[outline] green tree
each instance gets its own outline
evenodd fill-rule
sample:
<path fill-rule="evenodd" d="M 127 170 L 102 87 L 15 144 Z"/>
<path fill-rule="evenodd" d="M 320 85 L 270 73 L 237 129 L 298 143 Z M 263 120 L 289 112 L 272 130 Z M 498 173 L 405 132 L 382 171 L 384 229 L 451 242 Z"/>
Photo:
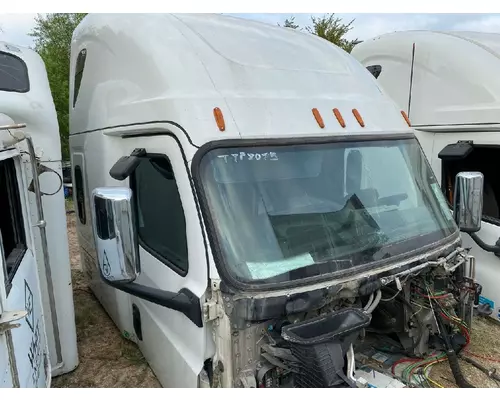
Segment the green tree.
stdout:
<path fill-rule="evenodd" d="M 312 26 L 306 26 L 306 31 L 327 40 L 348 52 L 350 52 L 358 41 L 357 39 L 351 41 L 344 36 L 353 29 L 353 20 L 346 24 L 342 20 L 341 18 L 336 17 L 334 13 L 331 14 L 326 14 L 320 17 L 311 17 Z M 295 22 L 293 15 L 292 17 L 286 19 L 283 26 L 294 29 L 301 29 Z"/>
<path fill-rule="evenodd" d="M 345 35 L 352 30 L 354 19 L 347 24 L 344 24 L 341 18 L 335 17 L 335 14 L 326 14 L 319 18 L 311 17 L 313 27 L 307 27 L 308 32 L 314 34 L 327 40 L 344 49 L 346 51 L 350 53 L 358 39 L 352 40 L 345 39 Z"/>
<path fill-rule="evenodd" d="M 295 22 L 295 17 L 293 16 L 292 15 L 289 19 L 285 19 L 283 27 L 285 27 L 295 29 L 299 28 L 299 24 L 298 26 Z"/>
<path fill-rule="evenodd" d="M 70 50 L 72 35 L 74 30 L 86 14 L 84 13 L 52 13 L 47 15 L 38 14 L 35 20 L 35 25 L 29 35 L 34 38 L 34 49 L 39 53 L 45 64 L 59 123 L 59 131 L 61 142 L 62 157 L 66 160 L 69 159 L 69 80 Z"/>

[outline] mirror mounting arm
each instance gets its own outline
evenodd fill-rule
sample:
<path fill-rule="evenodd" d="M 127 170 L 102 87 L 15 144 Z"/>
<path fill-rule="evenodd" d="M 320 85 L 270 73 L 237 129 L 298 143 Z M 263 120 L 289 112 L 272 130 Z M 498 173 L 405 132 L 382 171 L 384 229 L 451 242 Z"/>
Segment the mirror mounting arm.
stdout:
<path fill-rule="evenodd" d="M 196 326 L 201 327 L 203 326 L 200 303 L 199 298 L 187 289 L 181 289 L 178 293 L 166 291 L 135 283 L 124 283 L 104 281 L 109 285 L 119 290 L 153 303 L 182 313 L 193 322 Z"/>
<path fill-rule="evenodd" d="M 500 239 L 497 241 L 495 245 L 490 245 L 486 243 L 475 233 L 472 232 L 468 234 L 471 236 L 471 237 L 479 247 L 485 251 L 493 253 L 496 255 L 500 255 Z"/>
<path fill-rule="evenodd" d="M 132 175 L 139 164 L 141 162 L 142 158 L 146 156 L 146 150 L 142 148 L 138 148 L 133 151 L 130 156 L 124 156 L 119 159 L 112 167 L 109 172 L 110 176 L 116 180 L 120 181 L 124 180 Z"/>

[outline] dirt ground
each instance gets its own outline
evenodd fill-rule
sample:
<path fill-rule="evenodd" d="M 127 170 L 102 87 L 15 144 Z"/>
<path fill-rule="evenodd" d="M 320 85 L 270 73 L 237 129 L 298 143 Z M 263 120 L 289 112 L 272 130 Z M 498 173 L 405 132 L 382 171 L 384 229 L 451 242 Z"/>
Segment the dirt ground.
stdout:
<path fill-rule="evenodd" d="M 161 386 L 136 345 L 132 342 L 122 337 L 119 331 L 95 298 L 88 287 L 85 275 L 80 269 L 80 260 L 76 234 L 75 213 L 67 214 L 67 222 L 70 252 L 76 320 L 77 340 L 80 364 L 73 372 L 54 378 L 51 387 L 61 388 L 157 388 Z M 73 206 L 69 201 L 67 206 L 70 210 Z"/>
<path fill-rule="evenodd" d="M 119 331 L 95 298 L 88 287 L 86 279 L 80 268 L 80 260 L 76 235 L 75 214 L 70 212 L 67 216 L 67 222 L 73 282 L 78 347 L 80 363 L 75 371 L 53 379 L 52 387 L 81 388 L 125 388 L 129 387 L 150 388 L 161 386 L 136 345 L 122 337 Z M 469 352 L 484 357 L 495 359 L 495 362 L 470 356 L 476 361 L 488 368 L 496 368 L 500 371 L 500 324 L 481 318 L 475 318 L 473 325 Z M 499 387 L 496 382 L 473 366 L 460 359 L 463 374 L 474 387 Z M 430 376 L 436 383 L 449 388 L 456 387 L 448 362 L 446 361 L 432 367 Z M 67 210 L 73 210 L 72 202 L 67 202 Z"/>
<path fill-rule="evenodd" d="M 496 369 L 500 372 L 500 324 L 484 318 L 474 318 L 471 335 L 471 341 L 470 345 L 464 354 L 485 367 L 489 369 Z M 492 379 L 475 367 L 462 360 L 459 360 L 463 375 L 473 386 L 484 388 L 496 388 L 500 387 L 500 383 Z M 453 388 L 457 387 L 447 360 L 433 367 L 429 377 L 438 383 L 445 387 Z M 495 359 L 495 361 L 488 360 L 483 358 Z"/>

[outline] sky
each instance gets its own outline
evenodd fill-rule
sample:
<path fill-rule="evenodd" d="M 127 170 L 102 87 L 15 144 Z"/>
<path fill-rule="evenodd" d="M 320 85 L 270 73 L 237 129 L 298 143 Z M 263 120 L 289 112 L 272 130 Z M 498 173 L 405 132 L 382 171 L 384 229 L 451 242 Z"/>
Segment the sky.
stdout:
<path fill-rule="evenodd" d="M 461 30 L 495 32 L 500 32 L 500 14 L 376 14 L 340 14 L 336 14 L 346 23 L 354 19 L 353 28 L 348 34 L 349 39 L 365 40 L 381 34 L 402 30 L 413 30 L 417 29 L 430 30 Z M 34 18 L 37 14 L 12 14 L 0 13 L 0 40 L 23 46 L 29 46 L 33 43 L 31 38 L 28 34 L 34 26 Z M 286 18 L 294 15 L 296 23 L 302 26 L 310 25 L 311 14 L 265 14 L 250 13 L 248 14 L 228 14 L 240 17 L 247 18 L 271 24 L 283 23 Z"/>

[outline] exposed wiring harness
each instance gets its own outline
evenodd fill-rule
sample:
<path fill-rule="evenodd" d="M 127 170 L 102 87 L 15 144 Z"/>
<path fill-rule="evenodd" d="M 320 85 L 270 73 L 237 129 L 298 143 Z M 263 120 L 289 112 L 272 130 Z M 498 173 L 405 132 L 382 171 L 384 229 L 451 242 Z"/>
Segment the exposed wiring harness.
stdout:
<path fill-rule="evenodd" d="M 440 363 L 446 360 L 446 357 L 443 357 L 431 362 L 424 367 L 423 372 L 424 377 L 432 384 L 436 387 L 441 388 L 443 388 L 443 386 L 431 379 L 429 375 L 430 373 L 430 367 L 431 367 L 436 364 Z"/>
<path fill-rule="evenodd" d="M 442 313 L 436 313 L 436 317 L 439 328 L 441 332 L 441 335 L 444 340 L 447 349 L 446 353 L 450 367 L 454 377 L 457 384 L 460 388 L 475 388 L 467 380 L 463 375 L 460 368 L 457 355 L 452 345 L 450 338 L 448 334 L 444 323 Z"/>
<path fill-rule="evenodd" d="M 436 315 L 441 334 L 448 348 L 448 353 L 446 357 L 427 365 L 424 369 L 424 377 L 436 386 L 441 386 L 429 378 L 427 372 L 431 366 L 448 358 L 454 376 L 457 383 L 460 387 L 474 387 L 463 377 L 458 364 L 458 357 L 479 369 L 488 376 L 496 381 L 500 381 L 500 375 L 496 373 L 496 369 L 488 369 L 476 361 L 462 354 L 468 354 L 473 357 L 482 358 L 491 361 L 500 362 L 500 360 L 471 353 L 468 349 L 471 341 L 469 328 L 465 322 L 456 316 L 451 314 L 442 306 L 438 300 L 442 300 L 450 297 L 450 294 L 440 292 L 432 293 L 426 284 L 429 296 L 417 291 L 420 296 L 428 298 L 430 302 L 434 302 L 436 306 Z M 451 344 L 445 327 L 442 321 L 445 320 L 451 324 L 456 325 L 465 338 L 466 342 L 460 353 L 456 355 L 453 349 L 453 354 L 450 353 Z"/>
<path fill-rule="evenodd" d="M 428 376 L 429 370 L 431 366 L 446 360 L 446 353 L 440 352 L 424 359 L 418 358 L 406 358 L 396 361 L 392 366 L 391 371 L 394 376 L 395 374 L 395 369 L 397 365 L 405 363 L 411 363 L 401 372 L 401 379 L 407 384 L 411 386 L 419 386 L 430 387 L 429 383 L 441 388 L 441 385 L 434 381 Z"/>
<path fill-rule="evenodd" d="M 424 359 L 418 358 L 406 358 L 399 360 L 393 364 L 392 369 L 393 376 L 395 373 L 395 367 L 400 364 L 405 363 L 410 363 L 401 373 L 401 379 L 410 386 L 431 387 L 444 387 L 430 378 L 429 373 L 432 366 L 442 362 L 448 360 L 455 379 L 459 387 L 473 387 L 463 376 L 460 369 L 457 356 L 455 352 L 443 321 L 446 321 L 458 327 L 464 336 L 466 341 L 465 348 L 470 344 L 470 334 L 467 326 L 462 320 L 448 312 L 444 307 L 442 307 L 440 301 L 444 301 L 452 297 L 452 293 L 441 292 L 431 293 L 428 283 L 424 282 L 428 295 L 417 289 L 413 290 L 415 294 L 429 302 L 429 307 L 424 307 L 432 310 L 438 327 L 438 330 L 444 341 L 446 346 L 446 351 L 438 353 Z M 424 306 L 417 303 L 411 302 L 415 305 L 419 305 L 421 310 Z"/>
<path fill-rule="evenodd" d="M 500 382 L 500 375 L 496 373 L 496 368 L 488 369 L 478 362 L 464 355 L 463 353 L 470 355 L 470 356 L 495 362 L 500 363 L 499 359 L 478 355 L 471 352 L 467 349 L 470 343 L 470 335 L 469 330 L 466 324 L 461 320 L 448 314 L 447 316 L 444 312 L 441 316 L 458 325 L 459 325 L 466 339 L 466 343 L 463 349 L 457 356 L 475 367 L 484 373 L 492 379 L 496 381 Z"/>
<path fill-rule="evenodd" d="M 434 312 L 435 320 L 441 337 L 444 341 L 445 347 L 446 348 L 445 359 L 447 358 L 453 375 L 458 386 L 462 388 L 474 388 L 463 375 L 458 361 L 458 357 L 452 344 L 452 342 L 446 326 L 445 321 L 453 325 L 457 326 L 465 338 L 466 342 L 464 348 L 468 346 L 470 342 L 470 335 L 467 325 L 461 319 L 447 311 L 445 307 L 442 306 L 441 302 L 452 297 L 451 293 L 440 294 L 432 292 L 428 283 L 424 281 L 427 294 L 425 294 L 417 290 L 416 293 L 420 296 L 429 300 L 429 303 Z"/>
<path fill-rule="evenodd" d="M 476 361 L 466 356 L 461 353 L 469 354 L 470 356 L 484 359 L 500 363 L 500 360 L 498 359 L 483 356 L 472 353 L 467 349 L 470 344 L 470 333 L 469 329 L 464 321 L 459 318 L 448 313 L 445 309 L 441 308 L 440 310 L 439 317 L 444 319 L 453 324 L 459 327 L 466 340 L 464 347 L 458 355 L 458 358 L 462 359 L 477 368 L 488 376 L 492 379 L 496 381 L 500 382 L 500 375 L 496 373 L 496 371 L 494 368 L 489 370 L 485 367 Z M 433 296 L 429 298 L 442 298 L 446 296 Z M 437 307 L 440 307 L 439 302 Z M 472 386 L 464 386 L 467 387 L 473 387 Z"/>
<path fill-rule="evenodd" d="M 374 300 L 366 306 L 365 307 L 364 311 L 369 314 L 371 314 L 373 311 L 378 305 L 381 299 L 382 294 L 380 289 L 378 289 Z"/>
<path fill-rule="evenodd" d="M 374 295 L 373 291 L 370 295 L 368 300 L 366 304 L 363 309 L 364 309 L 365 312 L 371 305 L 373 301 L 374 297 Z"/>
<path fill-rule="evenodd" d="M 420 308 L 419 313 L 423 308 L 432 310 L 439 333 L 444 342 L 446 350 L 434 354 L 426 358 L 403 358 L 395 362 L 391 369 L 392 375 L 397 376 L 396 367 L 401 364 L 408 364 L 400 372 L 398 378 L 411 387 L 435 387 L 442 388 L 444 387 L 429 376 L 431 367 L 447 360 L 458 387 L 474 388 L 463 375 L 458 360 L 459 358 L 477 368 L 496 382 L 500 382 L 500 375 L 494 367 L 489 369 L 471 358 L 472 357 L 500 363 L 500 359 L 488 357 L 473 353 L 468 350 L 471 340 L 470 329 L 466 323 L 456 315 L 448 300 L 453 300 L 453 294 L 445 291 L 431 291 L 429 283 L 424 281 L 422 286 L 413 288 L 413 294 L 423 299 L 419 301 L 410 299 L 409 303 Z M 457 329 L 465 337 L 465 342 L 460 351 L 455 352 L 451 337 L 450 326 L 453 332 Z M 387 292 L 391 292 L 395 294 L 389 298 L 383 298 L 381 301 L 388 300 L 402 301 L 406 306 L 406 300 L 399 291 L 388 288 Z"/>

